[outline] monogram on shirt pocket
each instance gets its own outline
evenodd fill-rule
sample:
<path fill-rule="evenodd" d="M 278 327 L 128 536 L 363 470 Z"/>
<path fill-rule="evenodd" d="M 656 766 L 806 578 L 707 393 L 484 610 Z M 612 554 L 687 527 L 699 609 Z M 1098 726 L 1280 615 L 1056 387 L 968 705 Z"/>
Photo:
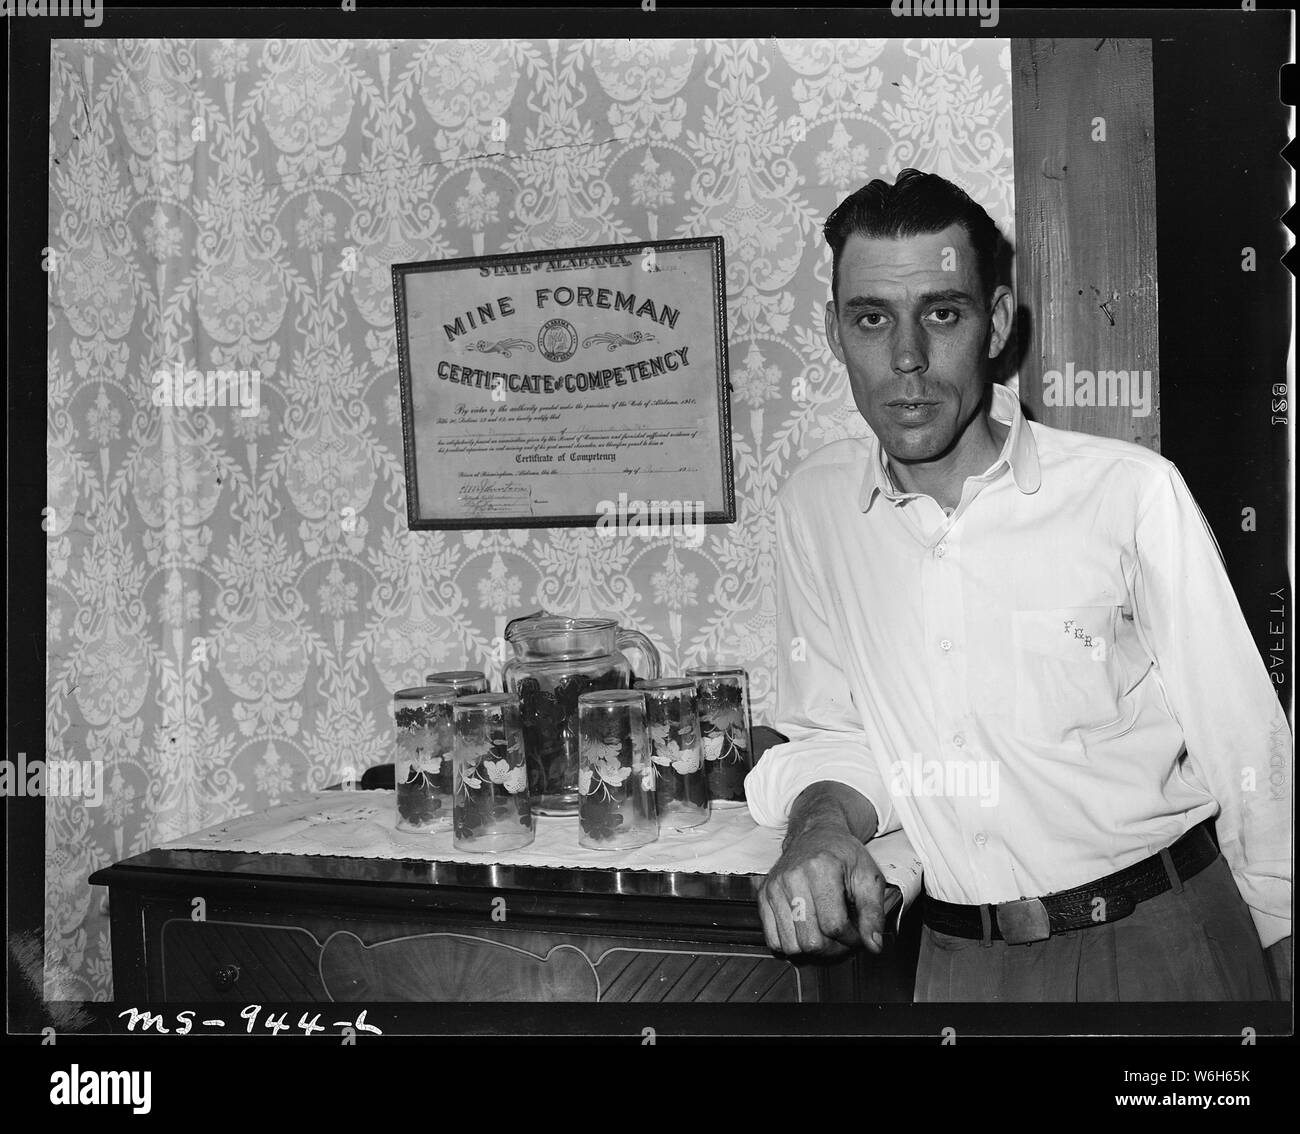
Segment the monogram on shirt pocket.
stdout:
<path fill-rule="evenodd" d="M 1020 737 L 1049 747 L 1054 753 L 1086 761 L 1086 741 L 1120 734 L 1133 724 L 1121 716 L 1120 656 L 1116 646 L 1120 607 L 1096 605 L 1017 611 L 1012 614 L 1014 661 L 1016 683 L 1015 726 Z"/>

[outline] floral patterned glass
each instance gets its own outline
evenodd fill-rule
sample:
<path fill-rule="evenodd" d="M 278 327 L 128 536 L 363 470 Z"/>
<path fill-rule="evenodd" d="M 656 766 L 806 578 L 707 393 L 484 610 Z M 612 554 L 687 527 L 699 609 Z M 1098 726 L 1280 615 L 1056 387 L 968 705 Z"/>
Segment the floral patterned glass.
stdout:
<path fill-rule="evenodd" d="M 696 692 L 694 682 L 688 678 L 664 678 L 638 682 L 636 688 L 645 694 L 647 725 L 655 784 L 657 806 L 661 824 L 677 830 L 695 827 L 707 821 L 710 814 L 707 776 L 700 740 L 695 700 Z"/>
<path fill-rule="evenodd" d="M 739 807 L 745 803 L 744 779 L 752 767 L 747 672 L 742 668 L 701 668 L 686 670 L 696 684 L 696 703 L 711 801 L 715 808 Z"/>
<path fill-rule="evenodd" d="M 427 833 L 449 830 L 451 826 L 451 806 L 453 785 L 452 752 L 453 743 L 452 710 L 456 690 L 446 685 L 429 685 L 400 690 L 394 696 L 393 710 L 397 731 L 395 765 L 397 829 Z"/>
<path fill-rule="evenodd" d="M 464 850 L 487 852 L 508 850 L 530 845 L 534 839 L 534 823 L 527 788 L 527 775 L 517 696 L 508 693 L 483 693 L 457 698 L 453 703 L 455 786 L 453 813 L 455 847 Z"/>
<path fill-rule="evenodd" d="M 490 690 L 484 672 L 463 670 L 465 671 L 445 671 L 426 675 L 425 682 L 429 685 L 441 684 L 451 686 L 458 697 L 470 694 L 486 693 Z"/>
<path fill-rule="evenodd" d="M 578 697 L 579 771 L 579 844 L 592 849 L 624 849 L 643 845 L 659 838 L 653 768 L 645 724 L 645 697 L 638 690 L 608 690 L 585 693 Z"/>

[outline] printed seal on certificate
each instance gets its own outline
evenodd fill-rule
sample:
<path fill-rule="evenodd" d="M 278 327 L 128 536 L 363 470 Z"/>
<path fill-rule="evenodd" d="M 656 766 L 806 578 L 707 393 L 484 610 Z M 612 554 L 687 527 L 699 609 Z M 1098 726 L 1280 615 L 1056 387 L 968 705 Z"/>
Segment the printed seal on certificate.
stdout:
<path fill-rule="evenodd" d="M 544 323 L 538 334 L 538 350 L 548 361 L 557 363 L 566 361 L 572 358 L 577 349 L 578 337 L 576 330 L 568 321 L 562 318 L 555 318 Z"/>

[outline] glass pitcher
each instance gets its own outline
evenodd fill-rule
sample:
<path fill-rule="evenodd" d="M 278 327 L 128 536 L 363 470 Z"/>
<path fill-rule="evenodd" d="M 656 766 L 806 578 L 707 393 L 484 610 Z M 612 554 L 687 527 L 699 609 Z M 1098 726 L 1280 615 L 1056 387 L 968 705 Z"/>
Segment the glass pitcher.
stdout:
<path fill-rule="evenodd" d="M 634 677 L 632 666 L 620 650 L 631 646 L 641 652 L 645 673 L 635 675 L 653 680 L 660 672 L 659 652 L 642 632 L 621 628 L 613 618 L 578 618 L 542 613 L 512 620 L 504 635 L 515 653 L 502 672 L 506 690 L 519 696 L 530 792 L 535 813 L 546 815 L 577 815 L 579 799 L 579 758 L 578 697 L 589 691 L 630 688 Z"/>

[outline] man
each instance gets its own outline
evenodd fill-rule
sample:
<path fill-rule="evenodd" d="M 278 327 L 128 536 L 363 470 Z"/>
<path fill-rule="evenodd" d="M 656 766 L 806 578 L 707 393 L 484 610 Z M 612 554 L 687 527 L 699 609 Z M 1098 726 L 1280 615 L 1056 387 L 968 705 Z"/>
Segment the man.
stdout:
<path fill-rule="evenodd" d="M 924 865 L 923 935 L 914 995 L 918 1001 L 1229 1000 L 1272 998 L 1263 945 L 1290 997 L 1290 731 L 1235 599 L 1214 540 L 1178 471 L 1164 458 L 1132 444 L 1027 423 L 1013 394 L 987 377 L 1012 328 L 1013 296 L 996 279 L 997 230 L 985 211 L 944 178 L 906 169 L 892 186 L 877 179 L 842 202 L 824 226 L 834 265 L 825 331 L 874 438 L 841 440 L 814 453 L 795 470 L 778 495 L 778 728 L 790 741 L 767 751 L 745 784 L 756 821 L 788 828 L 782 855 L 760 889 L 760 908 L 769 947 L 787 955 L 838 955 L 857 945 L 881 951 L 883 880 L 864 842 L 902 827 Z"/>

